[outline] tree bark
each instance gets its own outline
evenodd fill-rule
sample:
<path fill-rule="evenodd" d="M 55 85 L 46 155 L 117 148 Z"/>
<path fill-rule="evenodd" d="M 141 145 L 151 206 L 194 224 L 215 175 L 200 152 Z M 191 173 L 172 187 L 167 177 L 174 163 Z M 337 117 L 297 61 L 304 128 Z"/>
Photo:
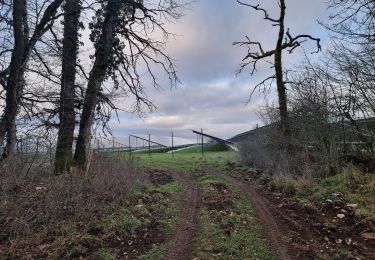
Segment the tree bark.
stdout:
<path fill-rule="evenodd" d="M 114 31 L 115 21 L 118 11 L 118 3 L 114 0 L 110 0 L 106 7 L 105 14 L 105 18 L 102 24 L 101 33 L 95 55 L 95 61 L 92 69 L 89 78 L 84 100 L 84 104 L 81 117 L 79 131 L 74 158 L 75 164 L 81 168 L 85 169 L 88 162 L 88 153 L 90 148 L 91 138 L 91 130 L 94 118 L 94 114 L 98 101 L 98 95 L 101 86 L 104 80 L 109 63 L 109 59 L 114 38 Z"/>
<path fill-rule="evenodd" d="M 69 170 L 73 161 L 73 157 L 72 148 L 74 139 L 75 119 L 74 103 L 75 99 L 75 86 L 76 68 L 78 44 L 78 33 L 79 27 L 78 27 L 81 8 L 80 0 L 66 0 L 64 11 L 65 11 L 64 18 L 64 30 L 62 56 L 62 70 L 59 113 L 60 121 L 55 158 L 55 173 L 61 173 L 67 170 Z"/>
<path fill-rule="evenodd" d="M 0 141 L 2 145 L 6 134 L 7 143 L 6 146 L 3 150 L 2 158 L 5 159 L 13 152 L 15 140 L 15 123 L 18 107 L 18 97 L 17 97 L 19 85 L 23 78 L 23 72 L 22 65 L 25 49 L 24 26 L 23 18 L 26 11 L 25 1 L 21 0 L 13 0 L 13 21 L 14 43 L 14 48 L 12 52 L 9 75 L 7 79 L 6 100 L 6 104 L 4 113 L 0 127 Z"/>
<path fill-rule="evenodd" d="M 280 0 L 280 10 L 279 31 L 277 43 L 275 50 L 274 60 L 275 68 L 276 80 L 278 96 L 281 127 L 282 132 L 285 137 L 289 138 L 290 134 L 290 129 L 288 119 L 288 110 L 287 105 L 286 90 L 285 83 L 283 77 L 282 58 L 282 54 L 283 48 L 282 48 L 285 31 L 284 21 L 285 15 L 286 6 L 285 4 L 285 0 Z"/>

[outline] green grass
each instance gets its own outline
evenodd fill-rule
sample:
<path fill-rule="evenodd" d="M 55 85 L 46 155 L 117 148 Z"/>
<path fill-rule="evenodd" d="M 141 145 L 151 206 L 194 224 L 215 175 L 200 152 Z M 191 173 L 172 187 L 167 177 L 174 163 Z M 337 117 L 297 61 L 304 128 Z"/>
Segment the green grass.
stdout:
<path fill-rule="evenodd" d="M 202 157 L 199 150 L 190 149 L 176 153 L 174 157 L 170 154 L 137 155 L 138 163 L 144 166 L 152 168 L 164 168 L 181 170 L 196 177 L 198 181 L 203 197 L 210 196 L 218 200 L 222 200 L 222 194 L 217 193 L 212 187 L 216 185 L 223 185 L 227 186 L 231 194 L 228 199 L 230 206 L 228 215 L 223 215 L 223 212 L 208 209 L 207 207 L 202 207 L 199 217 L 199 227 L 194 242 L 192 255 L 201 259 L 211 259 L 215 257 L 222 259 L 276 259 L 262 234 L 262 230 L 256 219 L 254 210 L 238 188 L 220 177 L 206 173 L 201 170 L 202 166 L 209 165 L 224 170 L 232 163 L 236 161 L 236 153 L 225 151 L 205 152 Z M 165 245 L 153 249 L 141 259 L 163 259 L 165 247 Z M 232 231 L 230 237 L 226 233 L 225 226 L 230 227 Z M 170 235 L 174 231 L 172 227 Z"/>
<path fill-rule="evenodd" d="M 158 226 L 158 232 L 162 232 L 164 237 L 168 238 L 173 232 L 181 206 L 181 197 L 184 187 L 178 180 L 161 186 L 155 186 L 147 183 L 136 185 L 123 196 L 117 203 L 101 208 L 93 208 L 88 212 L 81 213 L 73 218 L 69 219 L 59 230 L 55 230 L 53 235 L 62 239 L 55 239 L 51 245 L 50 254 L 56 258 L 66 258 L 93 257 L 93 259 L 117 259 L 126 248 L 126 245 L 120 245 L 118 241 L 114 244 L 107 241 L 115 241 L 125 238 L 124 243 L 127 243 L 127 239 L 134 241 L 144 239 L 138 235 L 146 233 L 153 227 Z M 163 252 L 164 246 L 155 244 L 153 248 L 148 248 L 152 253 Z"/>
<path fill-rule="evenodd" d="M 193 252 L 193 256 L 202 259 L 210 259 L 214 258 L 225 259 L 276 259 L 262 233 L 261 227 L 257 221 L 254 210 L 249 204 L 246 198 L 244 198 L 239 189 L 231 184 L 223 178 L 212 175 L 206 175 L 200 178 L 199 183 L 203 193 L 203 197 L 208 200 L 217 199 L 219 204 L 222 203 L 229 206 L 217 210 L 203 206 L 200 215 L 200 223 L 199 230 L 194 242 Z M 214 187 L 218 185 L 228 188 L 228 192 L 223 200 L 223 194 L 219 193 Z"/>
<path fill-rule="evenodd" d="M 357 170 L 352 170 L 355 172 L 342 172 L 334 176 L 332 176 L 316 181 L 311 187 L 306 187 L 298 188 L 299 192 L 297 195 L 305 198 L 309 198 L 308 194 L 313 194 L 312 197 L 313 202 L 322 202 L 326 199 L 331 197 L 333 193 L 341 193 L 345 202 L 353 204 L 358 204 L 357 214 L 363 216 L 371 217 L 375 219 L 375 176 L 370 174 L 365 174 Z"/>
<path fill-rule="evenodd" d="M 181 210 L 181 206 L 182 198 L 181 196 L 184 192 L 184 188 L 181 182 L 177 181 L 172 182 L 161 186 L 157 190 L 162 194 L 168 194 L 172 195 L 168 198 L 166 198 L 161 195 L 156 200 L 161 202 L 153 205 L 154 210 L 158 211 L 158 215 L 163 216 L 159 221 L 160 225 L 163 227 L 163 231 L 167 241 L 170 239 L 174 232 L 178 218 L 178 215 Z M 163 259 L 166 249 L 167 244 L 165 243 L 159 245 L 154 245 L 147 253 L 140 257 L 141 259 L 146 260 L 152 260 Z"/>
<path fill-rule="evenodd" d="M 248 181 L 254 181 L 264 185 L 269 185 L 272 189 L 290 196 L 293 196 L 303 204 L 311 205 L 314 204 L 318 205 L 326 201 L 326 199 L 332 199 L 332 193 L 338 193 L 342 194 L 342 199 L 349 204 L 357 204 L 358 206 L 356 213 L 358 216 L 369 217 L 375 219 L 375 174 L 365 174 L 353 166 L 343 169 L 334 175 L 321 178 L 311 179 L 283 176 L 285 177 L 273 176 L 266 173 L 255 175 L 253 169 L 249 167 L 245 170 L 246 167 L 241 166 L 232 171 L 232 175 Z"/>
<path fill-rule="evenodd" d="M 213 165 L 220 168 L 224 168 L 229 162 L 233 162 L 236 158 L 236 154 L 232 152 L 224 151 L 219 152 L 207 152 L 202 156 L 200 153 L 192 152 L 177 153 L 173 156 L 170 154 L 152 154 L 151 156 L 142 154 L 137 155 L 138 163 L 144 166 L 151 168 L 163 168 L 183 170 L 189 172 L 191 172 L 203 165 Z"/>

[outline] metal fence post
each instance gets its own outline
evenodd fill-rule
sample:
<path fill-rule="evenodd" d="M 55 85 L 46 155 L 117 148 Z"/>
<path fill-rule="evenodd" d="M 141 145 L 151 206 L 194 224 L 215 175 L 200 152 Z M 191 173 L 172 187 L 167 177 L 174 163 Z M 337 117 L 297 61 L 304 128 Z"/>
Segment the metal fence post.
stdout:
<path fill-rule="evenodd" d="M 204 140 L 203 139 L 203 129 L 201 129 L 201 134 L 202 132 L 201 139 L 201 149 L 202 157 L 204 155 L 204 151 L 203 144 Z"/>
<path fill-rule="evenodd" d="M 52 166 L 52 143 L 50 140 L 49 145 L 49 155 L 50 163 Z"/>
<path fill-rule="evenodd" d="M 112 151 L 113 155 L 115 151 L 115 143 L 113 135 L 112 137 Z"/>
<path fill-rule="evenodd" d="M 173 131 L 171 132 L 172 144 L 172 157 L 174 157 L 174 140 Z"/>
<path fill-rule="evenodd" d="M 149 152 L 149 156 L 151 156 L 151 146 L 150 139 L 150 135 L 149 133 L 148 147 Z"/>

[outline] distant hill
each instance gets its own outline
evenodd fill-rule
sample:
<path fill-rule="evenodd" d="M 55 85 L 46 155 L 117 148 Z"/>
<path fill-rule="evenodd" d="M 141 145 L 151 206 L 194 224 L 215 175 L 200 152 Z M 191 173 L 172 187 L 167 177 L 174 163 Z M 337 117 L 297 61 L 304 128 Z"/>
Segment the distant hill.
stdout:
<path fill-rule="evenodd" d="M 266 133 L 266 132 L 274 127 L 274 124 L 264 126 L 255 128 L 256 129 L 251 130 L 238 134 L 234 136 L 227 140 L 235 143 L 243 143 L 243 142 L 255 140 Z"/>
<path fill-rule="evenodd" d="M 236 135 L 227 140 L 235 143 L 241 143 L 249 141 L 254 141 L 265 135 L 269 131 L 276 126 L 276 123 L 272 123 L 274 124 L 267 125 L 250 130 Z M 356 120 L 356 123 L 361 130 L 363 135 L 370 138 L 375 138 L 375 118 L 365 119 L 360 119 Z M 354 127 L 352 127 L 349 121 L 345 121 L 341 123 L 332 123 L 333 128 L 337 127 L 337 131 L 338 135 L 341 131 L 338 129 L 342 129 L 343 126 L 354 130 L 354 132 L 356 131 Z M 353 136 L 354 141 L 358 141 L 356 135 Z M 344 133 L 347 134 L 347 132 Z M 348 138 L 348 136 L 345 137 Z"/>

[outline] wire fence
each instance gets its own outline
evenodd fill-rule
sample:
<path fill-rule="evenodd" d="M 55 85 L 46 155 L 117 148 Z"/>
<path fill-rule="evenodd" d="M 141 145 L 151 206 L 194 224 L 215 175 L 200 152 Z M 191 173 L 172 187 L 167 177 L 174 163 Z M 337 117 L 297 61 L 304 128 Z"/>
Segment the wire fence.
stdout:
<path fill-rule="evenodd" d="M 127 157 L 131 158 L 135 155 L 139 154 L 170 153 L 173 157 L 175 152 L 188 148 L 195 149 L 203 154 L 207 146 L 211 144 L 214 140 L 210 137 L 199 134 L 196 134 L 196 142 L 192 142 L 187 144 L 183 144 L 175 145 L 175 139 L 177 138 L 173 132 L 171 132 L 169 144 L 164 144 L 157 142 L 158 138 L 149 134 L 147 136 L 129 135 L 126 141 L 121 141 L 112 136 L 107 136 L 97 135 L 92 138 L 91 147 L 93 153 L 99 153 L 103 155 L 118 156 Z M 50 134 L 24 134 L 17 139 L 14 160 L 27 167 L 35 166 L 52 167 L 54 164 L 54 160 L 56 148 L 56 143 L 57 137 Z M 194 140 L 194 136 L 190 139 Z M 73 146 L 73 153 L 75 149 Z"/>
<path fill-rule="evenodd" d="M 48 164 L 52 165 L 53 164 L 55 149 L 56 151 L 56 144 L 54 139 L 45 138 L 44 136 L 32 135 L 26 135 L 17 139 L 16 144 L 16 153 L 14 158 L 19 161 L 23 164 Z"/>

